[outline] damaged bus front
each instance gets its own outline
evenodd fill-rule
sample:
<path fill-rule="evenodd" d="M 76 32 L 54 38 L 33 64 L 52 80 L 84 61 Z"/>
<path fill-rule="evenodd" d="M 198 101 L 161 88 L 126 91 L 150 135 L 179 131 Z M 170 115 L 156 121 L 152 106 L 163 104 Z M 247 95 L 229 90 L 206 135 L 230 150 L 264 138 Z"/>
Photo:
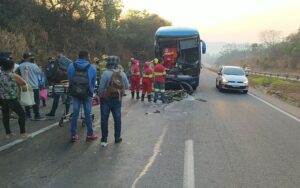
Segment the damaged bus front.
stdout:
<path fill-rule="evenodd" d="M 161 27 L 156 31 L 155 36 L 155 57 L 162 59 L 167 70 L 166 87 L 168 89 L 176 89 L 177 82 L 185 82 L 189 84 L 195 91 L 199 84 L 199 79 L 200 71 L 202 67 L 201 62 L 201 54 L 205 54 L 206 48 L 205 42 L 201 40 L 198 30 L 191 28 L 186 28 L 167 26 L 169 27 Z"/>

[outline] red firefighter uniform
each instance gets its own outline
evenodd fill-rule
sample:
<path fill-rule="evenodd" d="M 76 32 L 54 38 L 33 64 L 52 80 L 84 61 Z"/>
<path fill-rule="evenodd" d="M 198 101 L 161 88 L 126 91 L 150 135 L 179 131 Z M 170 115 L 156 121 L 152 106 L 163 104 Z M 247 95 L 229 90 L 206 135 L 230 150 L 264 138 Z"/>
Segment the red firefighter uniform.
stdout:
<path fill-rule="evenodd" d="M 144 65 L 143 70 L 142 87 L 142 99 L 140 100 L 144 101 L 144 98 L 147 93 L 148 100 L 149 102 L 151 101 L 151 97 L 153 81 L 154 76 L 153 73 L 154 73 L 152 69 L 150 67 L 151 63 L 150 62 L 146 62 Z"/>
<path fill-rule="evenodd" d="M 133 60 L 132 63 L 131 78 L 130 76 L 131 84 L 131 90 L 132 98 L 134 98 L 134 92 L 138 93 L 137 94 L 137 99 L 141 98 L 139 97 L 140 85 L 140 73 L 139 64 L 138 60 Z"/>
<path fill-rule="evenodd" d="M 154 69 L 154 80 L 155 82 L 164 83 L 165 81 L 166 74 L 165 67 L 161 64 L 157 64 Z"/>
<path fill-rule="evenodd" d="M 170 69 L 172 69 L 174 65 L 174 63 L 177 57 L 177 52 L 176 48 L 165 48 L 164 51 L 163 56 L 165 68 Z"/>
<path fill-rule="evenodd" d="M 165 92 L 165 79 L 167 75 L 166 74 L 165 67 L 161 64 L 160 63 L 156 65 L 154 69 L 154 102 L 156 102 L 158 98 L 159 92 L 161 96 L 161 100 L 163 101 L 163 103 L 165 102 L 164 98 Z"/>

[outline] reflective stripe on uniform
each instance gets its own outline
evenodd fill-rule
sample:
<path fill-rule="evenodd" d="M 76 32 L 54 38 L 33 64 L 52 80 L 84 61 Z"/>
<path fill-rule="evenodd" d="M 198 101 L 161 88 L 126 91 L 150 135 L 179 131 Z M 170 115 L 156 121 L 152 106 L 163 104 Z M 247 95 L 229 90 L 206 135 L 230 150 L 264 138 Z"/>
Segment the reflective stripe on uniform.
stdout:
<path fill-rule="evenodd" d="M 154 92 L 158 92 L 165 93 L 165 89 L 154 88 Z"/>
<path fill-rule="evenodd" d="M 154 75 L 157 76 L 162 76 L 166 75 L 166 74 L 165 70 L 163 73 L 159 72 L 155 72 Z"/>
<path fill-rule="evenodd" d="M 144 78 L 153 78 L 153 75 L 143 75 Z"/>

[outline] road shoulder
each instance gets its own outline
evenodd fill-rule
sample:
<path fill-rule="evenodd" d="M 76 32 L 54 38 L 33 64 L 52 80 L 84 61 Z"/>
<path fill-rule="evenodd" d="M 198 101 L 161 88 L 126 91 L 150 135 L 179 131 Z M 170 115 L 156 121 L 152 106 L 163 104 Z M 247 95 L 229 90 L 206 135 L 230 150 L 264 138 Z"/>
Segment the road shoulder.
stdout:
<path fill-rule="evenodd" d="M 254 95 L 274 105 L 284 111 L 297 117 L 298 118 L 300 118 L 300 108 L 294 106 L 274 97 L 264 93 L 256 89 L 251 87 L 249 91 Z"/>

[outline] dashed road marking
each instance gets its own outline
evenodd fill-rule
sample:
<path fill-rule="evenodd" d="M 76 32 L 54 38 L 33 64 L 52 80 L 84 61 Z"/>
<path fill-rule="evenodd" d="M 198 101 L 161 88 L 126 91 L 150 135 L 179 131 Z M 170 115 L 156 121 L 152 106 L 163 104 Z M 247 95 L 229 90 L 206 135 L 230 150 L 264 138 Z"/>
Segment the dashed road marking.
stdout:
<path fill-rule="evenodd" d="M 183 188 L 195 188 L 195 182 L 194 165 L 194 159 L 193 144 L 193 140 L 186 140 L 185 143 L 185 149 L 184 166 L 184 177 Z"/>
<path fill-rule="evenodd" d="M 159 154 L 160 150 L 162 144 L 167 131 L 168 126 L 165 126 L 157 142 L 154 147 L 153 151 L 153 155 L 150 157 L 148 162 L 142 171 L 139 175 L 135 180 L 132 185 L 131 188 L 136 188 L 136 185 L 141 178 L 145 175 L 146 175 L 147 172 L 153 164 L 154 163 L 156 159 L 158 154 Z"/>

